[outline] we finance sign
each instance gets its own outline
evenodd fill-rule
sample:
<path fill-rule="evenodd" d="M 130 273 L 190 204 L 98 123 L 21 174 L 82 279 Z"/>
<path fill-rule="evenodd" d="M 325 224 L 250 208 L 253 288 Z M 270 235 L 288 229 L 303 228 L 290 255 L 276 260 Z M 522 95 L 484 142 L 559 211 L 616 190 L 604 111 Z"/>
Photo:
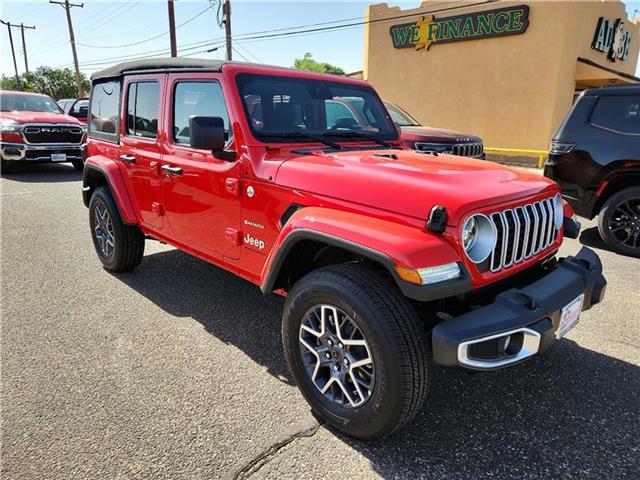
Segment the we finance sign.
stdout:
<path fill-rule="evenodd" d="M 523 34 L 529 25 L 529 5 L 522 5 L 458 15 L 449 17 L 437 18 L 432 15 L 422 16 L 415 22 L 391 26 L 390 33 L 394 48 L 402 48 L 428 49 L 434 44 L 438 44 Z"/>

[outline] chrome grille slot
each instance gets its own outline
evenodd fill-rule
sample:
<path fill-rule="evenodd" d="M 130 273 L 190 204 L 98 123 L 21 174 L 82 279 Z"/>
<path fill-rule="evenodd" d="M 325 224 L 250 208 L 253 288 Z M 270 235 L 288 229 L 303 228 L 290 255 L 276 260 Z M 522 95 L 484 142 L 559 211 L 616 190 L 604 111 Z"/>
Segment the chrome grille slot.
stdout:
<path fill-rule="evenodd" d="M 541 201 L 489 214 L 488 216 L 496 228 L 497 238 L 496 245 L 490 257 L 489 267 L 491 271 L 495 272 L 519 263 L 544 250 L 553 244 L 557 238 L 557 232 L 554 222 L 555 214 L 553 197 Z"/>

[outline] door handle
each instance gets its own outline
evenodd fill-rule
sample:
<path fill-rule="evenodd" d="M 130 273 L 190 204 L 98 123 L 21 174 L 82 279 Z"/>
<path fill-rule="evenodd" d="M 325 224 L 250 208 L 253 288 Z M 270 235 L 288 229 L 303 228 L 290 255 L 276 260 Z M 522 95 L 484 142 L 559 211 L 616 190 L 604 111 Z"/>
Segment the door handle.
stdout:
<path fill-rule="evenodd" d="M 166 173 L 172 175 L 182 175 L 182 168 L 177 167 L 173 167 L 169 165 L 161 165 L 161 170 Z"/>
<path fill-rule="evenodd" d="M 120 159 L 125 162 L 132 164 L 136 162 L 136 157 L 132 155 L 126 155 L 122 154 L 124 155 L 120 155 Z"/>

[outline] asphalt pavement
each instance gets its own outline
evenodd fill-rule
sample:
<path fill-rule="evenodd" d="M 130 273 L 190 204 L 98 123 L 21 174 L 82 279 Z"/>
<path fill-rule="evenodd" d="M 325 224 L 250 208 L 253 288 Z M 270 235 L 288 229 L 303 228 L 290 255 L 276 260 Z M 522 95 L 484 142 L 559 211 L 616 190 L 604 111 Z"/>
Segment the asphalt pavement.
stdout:
<path fill-rule="evenodd" d="M 87 211 L 81 201 L 81 175 L 66 165 L 33 165 L 1 179 L 1 353 L 2 479 L 211 479 L 215 478 L 448 479 L 638 479 L 640 472 L 640 260 L 609 253 L 598 237 L 594 222 L 584 221 L 580 240 L 567 240 L 560 253 L 568 256 L 587 244 L 601 255 L 609 285 L 604 303 L 582 314 L 581 322 L 546 354 L 514 369 L 477 376 L 438 368 L 430 397 L 413 424 L 380 442 L 357 442 L 318 424 L 292 382 L 284 360 L 280 334 L 281 300 L 226 272 L 157 242 L 147 241 L 145 259 L 133 273 L 113 275 L 102 269 L 92 247 Z"/>

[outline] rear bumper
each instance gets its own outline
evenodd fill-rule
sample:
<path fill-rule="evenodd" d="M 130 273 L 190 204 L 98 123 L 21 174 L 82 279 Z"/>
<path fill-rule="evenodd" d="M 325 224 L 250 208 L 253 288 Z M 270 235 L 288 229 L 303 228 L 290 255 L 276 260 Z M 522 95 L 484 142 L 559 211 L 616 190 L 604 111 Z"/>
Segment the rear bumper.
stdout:
<path fill-rule="evenodd" d="M 553 271 L 540 279 L 521 289 L 514 288 L 498 294 L 493 303 L 438 324 L 432 331 L 432 343 L 435 362 L 448 367 L 459 367 L 469 370 L 484 371 L 502 368 L 520 363 L 542 351 L 554 342 L 563 308 L 583 294 L 582 311 L 602 301 L 606 288 L 606 281 L 602 273 L 602 267 L 599 257 L 591 250 L 584 246 L 576 256 L 563 259 Z"/>
<path fill-rule="evenodd" d="M 0 153 L 3 160 L 27 162 L 51 162 L 51 154 L 62 153 L 66 155 L 66 161 L 82 160 L 81 144 L 64 143 L 48 144 L 30 144 L 18 143 L 0 142 Z"/>

